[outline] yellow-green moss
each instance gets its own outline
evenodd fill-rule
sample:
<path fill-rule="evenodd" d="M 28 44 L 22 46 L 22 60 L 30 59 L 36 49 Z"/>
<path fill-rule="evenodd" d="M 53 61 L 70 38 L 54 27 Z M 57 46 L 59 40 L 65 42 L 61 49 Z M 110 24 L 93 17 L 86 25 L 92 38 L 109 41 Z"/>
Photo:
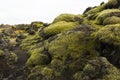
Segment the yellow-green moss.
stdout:
<path fill-rule="evenodd" d="M 80 71 L 76 73 L 75 72 L 74 79 L 75 80 L 119 80 L 120 79 L 120 75 L 119 77 L 120 73 L 119 70 L 107 61 L 107 59 L 103 57 L 98 58 L 100 59 L 90 61 L 84 68 L 83 71 L 80 72 Z"/>
<path fill-rule="evenodd" d="M 95 37 L 101 41 L 109 44 L 119 45 L 120 43 L 120 24 L 116 24 L 112 25 L 106 25 L 106 26 L 101 28 L 98 32 L 95 33 Z"/>
<path fill-rule="evenodd" d="M 45 36 L 49 36 L 54 35 L 60 33 L 64 31 L 70 30 L 78 26 L 80 24 L 77 22 L 69 22 L 62 21 L 52 24 L 44 29 L 44 34 Z"/>
<path fill-rule="evenodd" d="M 15 63 L 16 61 L 17 63 L 18 57 L 16 54 L 16 53 L 11 52 L 8 59 L 8 64 L 10 64 L 10 65 Z"/>
<path fill-rule="evenodd" d="M 114 8 L 118 5 L 119 5 L 118 1 L 116 0 L 108 0 L 108 3 L 106 3 L 106 8 L 111 8 L 109 9 Z"/>
<path fill-rule="evenodd" d="M 53 72 L 54 74 L 54 72 L 51 68 L 44 66 L 38 65 L 40 66 L 35 66 L 31 71 L 30 75 L 28 76 L 27 80 L 44 80 L 42 79 L 49 80 L 56 80 L 52 78 L 54 78 Z"/>
<path fill-rule="evenodd" d="M 59 35 L 61 37 L 59 37 L 50 43 L 49 47 L 48 49 L 51 54 L 51 55 L 53 59 L 57 59 L 62 60 L 63 63 L 67 63 L 63 65 L 67 65 L 65 67 L 72 72 L 73 70 L 73 72 L 79 69 L 83 69 L 82 68 L 89 58 L 90 59 L 95 58 L 98 54 L 96 50 L 95 49 L 96 44 L 94 40 L 87 36 L 85 36 L 84 32 L 78 31 L 71 33 L 68 32 L 67 34 Z"/>
<path fill-rule="evenodd" d="M 120 23 L 120 18 L 115 16 L 110 17 L 107 18 L 103 21 L 103 25 L 111 24 L 115 24 Z"/>
<path fill-rule="evenodd" d="M 42 40 L 41 36 L 40 38 L 38 31 L 35 35 L 28 35 L 22 42 L 20 46 L 23 48 L 21 49 L 28 50 L 35 46 L 38 42 Z"/>
<path fill-rule="evenodd" d="M 38 49 L 34 49 L 33 52 L 32 52 L 30 57 L 27 61 L 26 65 L 29 66 L 42 65 L 44 65 L 48 63 L 49 59 L 49 57 L 45 54 L 43 53 L 44 49 L 45 48 L 40 48 Z"/>
<path fill-rule="evenodd" d="M 95 14 L 94 15 L 102 11 L 103 9 L 104 11 L 104 9 L 106 5 L 107 4 L 102 4 L 104 5 L 98 6 L 90 10 L 86 13 L 85 14 L 85 15 L 90 16 L 91 14 Z"/>
<path fill-rule="evenodd" d="M 120 16 L 120 10 L 118 9 L 107 9 L 109 10 L 105 10 L 99 13 L 98 14 L 97 18 L 96 19 L 96 23 L 99 24 L 103 24 L 103 22 L 107 17 L 116 16 Z"/>
<path fill-rule="evenodd" d="M 53 23 L 54 23 L 61 21 L 72 22 L 76 21 L 74 19 L 75 15 L 73 14 L 62 14 L 60 15 L 54 19 Z"/>
<path fill-rule="evenodd" d="M 1 57 L 4 53 L 1 49 L 0 51 L 0 55 Z"/>
<path fill-rule="evenodd" d="M 43 22 L 32 22 L 31 25 L 31 27 L 38 27 L 39 28 L 43 26 Z"/>
<path fill-rule="evenodd" d="M 54 73 L 53 70 L 47 67 L 44 67 L 41 72 L 41 74 L 45 76 L 47 80 L 52 80 L 53 74 Z"/>

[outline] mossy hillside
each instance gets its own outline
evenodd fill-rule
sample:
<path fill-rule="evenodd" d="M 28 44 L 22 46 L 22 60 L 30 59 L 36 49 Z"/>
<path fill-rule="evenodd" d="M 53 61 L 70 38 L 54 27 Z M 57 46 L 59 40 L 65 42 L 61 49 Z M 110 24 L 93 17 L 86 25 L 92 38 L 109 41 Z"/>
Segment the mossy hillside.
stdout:
<path fill-rule="evenodd" d="M 32 71 L 28 78 L 30 80 L 33 76 L 35 80 L 36 79 L 35 76 L 39 75 L 40 79 L 54 80 L 58 79 L 60 80 L 64 78 L 65 79 L 70 79 L 74 78 L 72 77 L 75 72 L 79 70 L 82 70 L 85 65 L 88 61 L 89 60 L 96 58 L 99 54 L 95 49 L 97 45 L 98 46 L 94 40 L 94 38 L 92 38 L 90 34 L 92 30 L 87 28 L 92 28 L 90 27 L 84 26 L 79 28 L 77 28 L 73 30 L 60 33 L 61 34 L 56 35 L 57 37 L 51 40 L 49 40 L 50 38 L 48 40 L 44 41 L 44 45 L 42 45 L 42 48 L 37 48 L 30 51 L 31 53 L 31 55 L 27 62 L 27 66 L 29 67 L 33 66 L 45 66 L 40 70 L 33 73 Z M 49 74 L 45 75 L 46 73 L 44 73 L 46 70 L 46 65 L 47 67 L 47 73 L 48 73 L 52 71 L 52 74 Z M 45 51 L 47 51 L 47 56 L 45 52 Z M 45 68 L 45 71 L 44 70 L 43 68 Z M 51 59 L 50 57 L 51 55 Z M 89 31 L 86 31 L 87 30 Z M 84 58 L 85 57 L 87 58 Z"/>
<path fill-rule="evenodd" d="M 98 32 L 95 33 L 95 37 L 99 40 L 105 43 L 116 45 L 120 45 L 120 31 L 119 33 L 120 28 L 120 24 L 115 24 L 113 25 L 106 25 L 106 26 L 101 28 Z"/>
<path fill-rule="evenodd" d="M 98 14 L 98 15 L 96 19 L 96 24 L 103 24 L 104 19 L 105 19 L 109 17 L 115 16 L 120 17 L 120 10 L 118 9 L 108 9 L 103 11 L 99 13 Z"/>
<path fill-rule="evenodd" d="M 45 28 L 44 29 L 44 36 L 48 36 L 49 37 L 55 35 L 64 31 L 70 30 L 78 26 L 80 24 L 77 22 L 71 22 L 59 21 L 61 22 L 54 23 L 49 26 Z"/>

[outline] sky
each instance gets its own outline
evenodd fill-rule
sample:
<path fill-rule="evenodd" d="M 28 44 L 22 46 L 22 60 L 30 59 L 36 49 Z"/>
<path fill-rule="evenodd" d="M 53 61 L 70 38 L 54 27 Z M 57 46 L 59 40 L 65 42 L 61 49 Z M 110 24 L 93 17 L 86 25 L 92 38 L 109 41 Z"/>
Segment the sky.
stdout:
<path fill-rule="evenodd" d="M 29 24 L 33 21 L 39 21 L 50 23 L 54 20 L 54 18 L 63 13 L 80 14 L 82 14 L 84 10 L 88 7 L 93 7 L 98 5 L 102 2 L 106 2 L 109 0 L 0 0 L 0 24 Z"/>

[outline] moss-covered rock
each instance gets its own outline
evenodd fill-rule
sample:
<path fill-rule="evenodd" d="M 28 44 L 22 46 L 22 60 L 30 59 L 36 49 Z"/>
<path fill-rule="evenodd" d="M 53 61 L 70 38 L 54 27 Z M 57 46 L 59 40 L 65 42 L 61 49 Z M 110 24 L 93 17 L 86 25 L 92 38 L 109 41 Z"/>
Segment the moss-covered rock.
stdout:
<path fill-rule="evenodd" d="M 44 48 L 39 48 L 41 49 L 36 49 L 32 50 L 32 52 L 30 58 L 28 59 L 26 64 L 28 65 L 26 66 L 30 66 L 28 67 L 32 66 L 35 67 L 33 66 L 39 65 L 43 65 L 48 64 L 50 59 L 49 59 L 48 55 L 44 54 L 43 50 L 44 52 Z"/>
<path fill-rule="evenodd" d="M 120 78 L 119 76 L 120 74 L 119 70 L 107 61 L 107 59 L 103 57 L 101 57 L 95 60 L 89 61 L 89 63 L 84 67 L 83 71 L 79 72 L 77 72 L 74 76 L 75 80 L 119 80 Z"/>
<path fill-rule="evenodd" d="M 3 56 L 4 54 L 4 53 L 1 49 L 0 51 L 0 56 Z"/>
<path fill-rule="evenodd" d="M 120 45 L 120 31 L 119 33 L 120 29 L 120 24 L 116 24 L 114 25 L 107 25 L 99 30 L 100 31 L 96 32 L 95 37 L 96 35 L 96 38 L 105 43 L 117 45 Z"/>
<path fill-rule="evenodd" d="M 43 26 L 43 22 L 32 22 L 31 25 L 31 27 L 39 27 L 39 28 Z"/>
<path fill-rule="evenodd" d="M 42 37 L 40 37 L 38 32 L 37 31 L 35 35 L 29 35 L 22 41 L 20 45 L 22 48 L 22 49 L 27 50 L 31 49 L 31 48 L 37 44 L 38 44 L 38 41 L 39 43 L 42 39 Z"/>
<path fill-rule="evenodd" d="M 118 0 L 108 0 L 108 3 L 106 3 L 106 7 L 107 9 L 110 8 L 108 9 L 114 8 L 118 8 L 120 4 L 119 3 L 120 1 Z"/>
<path fill-rule="evenodd" d="M 111 24 L 115 24 L 120 23 L 120 17 L 113 16 L 111 17 L 106 18 L 103 22 L 103 25 Z"/>
<path fill-rule="evenodd" d="M 104 10 L 106 5 L 107 4 L 103 4 L 100 6 L 98 6 L 91 9 L 87 12 L 84 14 L 88 16 L 94 15 Z"/>
<path fill-rule="evenodd" d="M 64 31 L 70 30 L 78 26 L 80 24 L 77 22 L 71 22 L 59 21 L 61 22 L 54 23 L 44 29 L 44 35 L 45 37 L 49 37 L 55 35 Z"/>
<path fill-rule="evenodd" d="M 66 71 L 70 72 L 68 74 L 70 75 L 77 71 L 77 70 L 81 70 L 89 59 L 92 59 L 98 56 L 99 55 L 95 49 L 96 45 L 95 41 L 93 40 L 95 39 L 90 38 L 90 35 L 86 35 L 88 34 L 83 32 L 85 31 L 81 32 L 83 31 L 78 31 L 74 32 L 74 31 L 72 32 L 68 32 L 65 34 L 61 35 L 49 44 L 48 50 L 52 57 L 51 66 L 54 66 L 52 65 L 55 60 L 60 61 L 62 65 L 58 65 L 58 67 L 61 66 L 59 67 L 63 69 L 59 69 L 64 71 L 62 72 L 60 73 L 63 74 L 65 73 L 63 72 Z M 85 57 L 87 58 L 84 58 Z"/>
<path fill-rule="evenodd" d="M 48 67 L 42 66 L 38 66 L 34 67 L 31 71 L 31 74 L 29 75 L 27 80 L 45 80 L 43 79 L 48 80 L 55 80 L 53 78 L 54 74 L 53 76 L 54 71 Z"/>
<path fill-rule="evenodd" d="M 118 9 L 107 9 L 109 10 L 105 10 L 99 13 L 96 19 L 96 23 L 99 24 L 103 24 L 103 22 L 106 18 L 110 17 L 115 16 L 119 17 L 120 15 L 120 10 Z"/>
<path fill-rule="evenodd" d="M 76 21 L 74 19 L 75 15 L 73 14 L 62 14 L 60 15 L 54 19 L 53 23 L 54 23 L 61 21 L 72 22 Z"/>
<path fill-rule="evenodd" d="M 18 61 L 18 55 L 17 57 L 16 53 L 11 52 L 9 56 L 8 57 L 8 64 L 11 65 L 12 65 Z"/>

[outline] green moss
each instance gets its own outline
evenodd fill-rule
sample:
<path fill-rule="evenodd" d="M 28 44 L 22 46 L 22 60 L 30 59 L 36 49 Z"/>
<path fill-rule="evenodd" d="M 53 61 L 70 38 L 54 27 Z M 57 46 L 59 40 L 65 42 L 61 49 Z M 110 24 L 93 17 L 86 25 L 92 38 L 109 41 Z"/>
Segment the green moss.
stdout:
<path fill-rule="evenodd" d="M 98 55 L 97 51 L 95 49 L 96 44 L 95 41 L 88 36 L 85 35 L 86 34 L 80 31 L 77 31 L 72 33 L 72 32 L 69 33 L 69 32 L 67 34 L 59 35 L 60 36 L 49 44 L 49 47 L 48 49 L 50 54 L 51 53 L 51 55 L 53 59 L 58 59 L 58 60 L 61 60 L 64 63 L 63 66 L 60 67 L 63 67 L 64 69 L 67 69 L 68 71 L 70 71 L 70 72 L 74 72 L 80 69 L 82 69 L 82 67 L 85 65 L 88 59 L 92 59 L 92 58 L 95 58 Z M 65 66 L 65 68 L 63 66 Z M 86 58 L 83 58 L 86 57 Z M 79 66 L 79 65 L 81 65 Z"/>
<path fill-rule="evenodd" d="M 119 70 L 107 61 L 107 59 L 103 57 L 98 58 L 100 59 L 93 60 L 88 63 L 84 68 L 83 71 L 79 72 L 77 72 L 74 76 L 75 80 L 82 80 L 80 79 L 85 80 L 99 80 L 97 79 L 102 80 L 119 80 L 120 78 L 119 76 L 120 74 Z"/>
<path fill-rule="evenodd" d="M 41 74 L 45 76 L 47 80 L 52 80 L 53 74 L 54 73 L 53 70 L 47 67 L 44 67 L 41 72 Z"/>
<path fill-rule="evenodd" d="M 120 10 L 118 9 L 107 9 L 109 10 L 105 10 L 99 13 L 96 19 L 96 23 L 99 24 L 103 24 L 103 22 L 107 17 L 116 16 L 120 16 Z"/>
<path fill-rule="evenodd" d="M 1 57 L 4 53 L 1 49 L 0 51 L 0 55 Z"/>
<path fill-rule="evenodd" d="M 43 26 L 43 22 L 32 22 L 31 25 L 31 27 L 35 28 L 36 27 L 40 28 L 41 27 Z"/>
<path fill-rule="evenodd" d="M 54 79 L 53 78 L 54 74 L 53 76 L 54 71 L 50 68 L 45 66 L 42 66 L 38 65 L 40 66 L 35 66 L 31 71 L 30 75 L 29 75 L 27 80 L 44 80 L 42 79 L 49 80 L 56 80 Z"/>
<path fill-rule="evenodd" d="M 110 17 L 107 18 L 103 21 L 103 25 L 111 24 L 115 24 L 120 23 L 120 18 L 115 16 Z"/>
<path fill-rule="evenodd" d="M 114 25 L 107 25 L 99 30 L 99 31 L 95 33 L 95 37 L 101 41 L 109 44 L 119 45 L 120 43 L 120 24 L 116 24 Z"/>
<path fill-rule="evenodd" d="M 85 14 L 85 15 L 90 16 L 90 15 L 94 15 L 104 10 L 106 5 L 107 4 L 102 4 L 104 5 L 98 6 L 90 10 L 86 13 Z"/>
<path fill-rule="evenodd" d="M 11 52 L 8 58 L 8 64 L 11 65 L 17 62 L 18 58 L 18 57 L 15 53 Z"/>
<path fill-rule="evenodd" d="M 44 36 L 50 36 L 60 33 L 64 31 L 70 30 L 78 26 L 80 24 L 76 22 L 69 22 L 62 21 L 52 24 L 44 29 Z"/>
<path fill-rule="evenodd" d="M 22 41 L 20 45 L 22 48 L 22 49 L 27 50 L 31 49 L 32 48 L 37 44 L 39 43 L 37 42 L 39 42 L 43 39 L 39 36 L 39 32 L 35 32 L 37 33 L 34 35 L 29 35 Z"/>
<path fill-rule="evenodd" d="M 44 65 L 48 63 L 49 62 L 49 58 L 48 55 L 44 54 L 43 50 L 44 52 L 44 48 L 40 48 L 38 49 L 34 49 L 33 52 L 32 52 L 30 57 L 27 61 L 26 65 L 30 67 L 31 66 L 40 65 Z"/>
<path fill-rule="evenodd" d="M 116 5 L 119 5 L 118 0 L 108 0 L 108 3 L 106 3 L 106 8 L 111 8 L 109 9 L 114 8 L 119 7 Z"/>
<path fill-rule="evenodd" d="M 60 15 L 54 19 L 53 23 L 60 22 L 61 21 L 72 22 L 76 21 L 74 19 L 75 15 L 73 14 L 62 14 Z"/>
<path fill-rule="evenodd" d="M 40 80 L 44 77 L 41 75 L 41 70 L 46 66 L 37 65 L 39 66 L 35 66 L 34 69 L 33 67 L 30 74 L 28 75 L 27 80 Z"/>

